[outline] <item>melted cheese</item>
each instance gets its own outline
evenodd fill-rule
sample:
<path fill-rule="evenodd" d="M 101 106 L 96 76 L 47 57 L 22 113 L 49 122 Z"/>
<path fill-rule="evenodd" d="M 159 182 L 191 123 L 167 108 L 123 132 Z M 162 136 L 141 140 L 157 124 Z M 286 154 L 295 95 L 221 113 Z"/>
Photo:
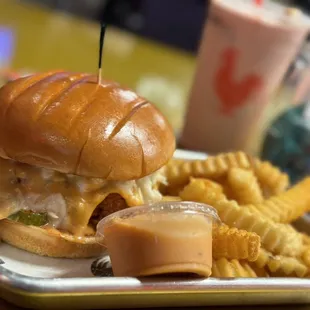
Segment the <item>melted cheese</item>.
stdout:
<path fill-rule="evenodd" d="M 165 179 L 160 171 L 146 177 L 136 180 L 120 182 L 121 181 L 108 181 L 97 178 L 88 178 L 72 175 L 62 174 L 58 172 L 28 165 L 0 158 L 0 219 L 5 218 L 21 209 L 30 210 L 36 212 L 48 212 L 50 223 L 55 227 L 65 230 L 77 236 L 82 236 L 89 233 L 89 221 L 96 207 L 111 193 L 116 193 L 122 196 L 125 200 L 128 206 L 134 206 L 161 200 L 162 196 L 157 189 L 158 183 L 164 183 Z"/>

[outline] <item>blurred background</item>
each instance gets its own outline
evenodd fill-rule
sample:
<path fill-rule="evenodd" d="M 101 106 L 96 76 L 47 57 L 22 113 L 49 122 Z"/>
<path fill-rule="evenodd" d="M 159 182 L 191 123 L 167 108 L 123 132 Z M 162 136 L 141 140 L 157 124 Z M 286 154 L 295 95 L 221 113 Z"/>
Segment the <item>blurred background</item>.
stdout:
<path fill-rule="evenodd" d="M 204 21 L 207 14 L 208 0 L 128 0 L 112 0 L 107 8 L 107 0 L 23 0 L 45 6 L 49 8 L 65 12 L 82 17 L 86 19 L 97 20 L 101 20 L 107 10 L 108 10 L 107 18 L 110 24 L 141 36 L 179 48 L 183 49 L 195 54 L 197 50 Z M 307 11 L 310 11 L 310 0 L 297 0 L 287 1 L 283 0 L 280 2 L 285 2 L 301 8 Z"/>
<path fill-rule="evenodd" d="M 129 0 L 114 0 L 110 1 L 102 0 L 28 0 L 30 2 L 79 16 L 86 19 L 97 20 L 101 20 L 104 14 L 110 24 L 143 37 L 144 37 L 195 53 L 197 49 L 201 31 L 206 13 L 207 0 Z"/>
<path fill-rule="evenodd" d="M 207 18 L 209 0 L 203 0 L 37 0 L 0 0 L 0 69 L 7 78 L 14 78 L 16 72 L 21 75 L 37 71 L 56 69 L 91 72 L 97 72 L 99 21 L 104 18 L 110 23 L 106 37 L 103 58 L 103 77 L 116 80 L 134 89 L 158 106 L 170 121 L 177 135 L 181 132 L 186 105 L 195 70 L 197 52 L 204 23 Z M 310 170 L 310 160 L 298 160 L 298 169 L 292 163 L 291 157 L 286 160 L 276 158 L 275 154 L 281 153 L 285 144 L 283 139 L 295 139 L 289 130 L 292 116 L 305 133 L 302 144 L 309 136 L 304 115 L 299 109 L 306 109 L 308 102 L 308 92 L 298 107 L 284 107 L 280 115 L 276 116 L 273 124 L 280 121 L 282 127 L 280 131 L 278 123 L 268 130 L 263 145 L 268 145 L 261 153 L 267 158 L 277 162 L 288 169 L 304 170 L 306 165 Z M 293 63 L 287 74 L 288 79 L 300 71 L 301 62 L 308 68 L 308 52 L 304 53 Z M 306 12 L 310 12 L 310 0 L 297 0 L 295 1 L 283 1 L 302 8 Z M 299 146 L 299 153 L 309 156 L 310 142 L 307 148 Z M 275 152 L 269 145 L 279 144 Z M 296 146 L 290 146 L 294 153 L 296 156 Z M 287 129 L 284 138 L 282 126 Z M 290 115 L 283 120 L 283 113 Z M 300 116 L 296 117 L 297 108 Z"/>

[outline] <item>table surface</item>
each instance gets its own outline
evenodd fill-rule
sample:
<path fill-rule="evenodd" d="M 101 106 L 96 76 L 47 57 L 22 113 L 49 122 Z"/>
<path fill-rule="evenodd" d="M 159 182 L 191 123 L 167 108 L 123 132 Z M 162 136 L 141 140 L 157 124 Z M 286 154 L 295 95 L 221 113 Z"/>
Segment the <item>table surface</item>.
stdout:
<path fill-rule="evenodd" d="M 99 31 L 99 24 L 72 16 L 62 12 L 53 11 L 45 8 L 15 0 L 0 0 L 0 35 L 2 27 L 6 27 L 13 32 L 15 44 L 11 67 L 18 70 L 41 71 L 57 69 L 96 73 L 98 61 Z M 177 131 L 181 127 L 184 109 L 188 92 L 190 88 L 195 66 L 195 57 L 185 52 L 141 38 L 109 26 L 106 35 L 103 56 L 103 77 L 115 80 L 134 89 L 140 94 L 156 104 L 168 118 Z"/>

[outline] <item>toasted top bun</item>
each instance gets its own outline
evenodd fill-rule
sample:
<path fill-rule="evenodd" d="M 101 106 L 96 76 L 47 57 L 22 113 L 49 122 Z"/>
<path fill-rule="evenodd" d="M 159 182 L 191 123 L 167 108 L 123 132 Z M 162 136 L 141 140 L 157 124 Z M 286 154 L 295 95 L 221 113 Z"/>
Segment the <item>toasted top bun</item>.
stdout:
<path fill-rule="evenodd" d="M 48 72 L 18 79 L 7 84 L 0 89 L 0 157 L 76 175 L 103 178 L 107 180 L 124 180 L 137 179 L 150 174 L 162 167 L 172 157 L 175 147 L 175 139 L 172 129 L 165 118 L 154 106 L 131 90 L 122 87 L 116 83 L 107 81 L 97 84 L 96 76 L 85 74 L 77 74 L 65 72 Z"/>

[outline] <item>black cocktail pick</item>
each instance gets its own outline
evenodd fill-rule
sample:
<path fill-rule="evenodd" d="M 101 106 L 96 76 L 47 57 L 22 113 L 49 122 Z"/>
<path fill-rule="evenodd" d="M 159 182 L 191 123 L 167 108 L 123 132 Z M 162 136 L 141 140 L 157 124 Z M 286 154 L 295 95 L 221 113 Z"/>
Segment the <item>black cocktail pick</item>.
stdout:
<path fill-rule="evenodd" d="M 101 22 L 100 40 L 99 41 L 99 54 L 98 71 L 98 84 L 101 84 L 102 68 L 102 54 L 104 42 L 105 34 L 107 25 L 105 21 Z"/>

